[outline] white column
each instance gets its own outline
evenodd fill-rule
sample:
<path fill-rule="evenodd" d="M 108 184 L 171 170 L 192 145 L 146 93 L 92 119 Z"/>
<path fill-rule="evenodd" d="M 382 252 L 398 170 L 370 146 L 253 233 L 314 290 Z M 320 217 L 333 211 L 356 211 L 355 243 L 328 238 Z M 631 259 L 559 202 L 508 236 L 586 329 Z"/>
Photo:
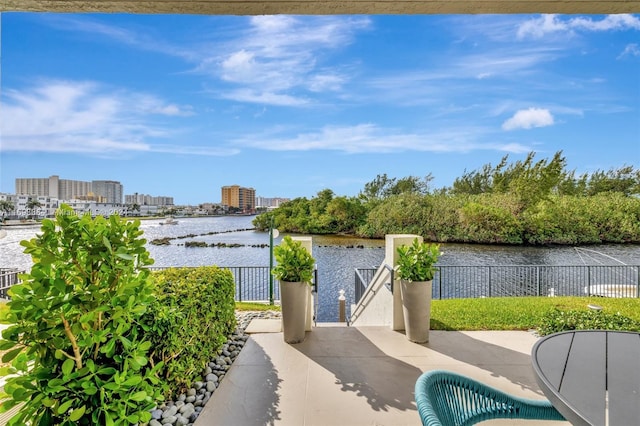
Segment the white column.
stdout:
<path fill-rule="evenodd" d="M 397 252 L 397 248 L 404 245 L 411 245 L 416 237 L 420 242 L 424 242 L 422 236 L 407 234 L 390 234 L 385 236 L 385 263 L 391 266 L 395 269 L 397 265 L 397 260 L 398 256 Z M 391 327 L 396 331 L 400 331 L 405 329 L 403 313 L 403 309 L 399 283 L 396 279 L 393 284 L 394 288 L 393 301 L 393 315 Z"/>
<path fill-rule="evenodd" d="M 306 326 L 305 331 L 312 331 L 313 319 L 313 304 L 314 300 L 311 291 L 311 286 L 308 286 L 307 305 Z M 292 237 L 292 240 L 299 241 L 304 248 L 313 256 L 312 249 L 312 237 Z"/>

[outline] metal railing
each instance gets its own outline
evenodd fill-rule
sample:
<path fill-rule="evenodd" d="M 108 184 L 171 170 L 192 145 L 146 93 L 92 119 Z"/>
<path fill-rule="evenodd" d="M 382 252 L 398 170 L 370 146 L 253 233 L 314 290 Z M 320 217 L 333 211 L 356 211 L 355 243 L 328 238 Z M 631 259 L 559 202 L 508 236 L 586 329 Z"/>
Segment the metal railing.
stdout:
<path fill-rule="evenodd" d="M 9 268 L 0 268 L 0 298 L 8 299 L 10 298 L 7 292 L 10 287 L 21 282 L 19 275 L 25 273 L 25 271 L 17 269 Z"/>
<path fill-rule="evenodd" d="M 269 287 L 269 278 L 270 274 L 268 266 L 243 266 L 239 267 L 219 267 L 222 269 L 226 269 L 230 270 L 234 278 L 235 286 L 235 297 L 236 301 L 254 301 L 267 302 L 270 300 Z M 0 298 L 8 299 L 7 290 L 14 285 L 20 283 L 19 275 L 26 272 L 16 269 L 0 268 Z M 318 293 L 318 271 L 316 266 L 312 284 L 312 291 Z M 279 286 L 275 285 L 274 290 L 273 300 L 280 300 L 280 293 Z M 160 270 L 167 269 L 170 267 L 150 267 L 149 270 Z"/>
<path fill-rule="evenodd" d="M 620 265 L 612 266 L 590 265 L 568 266 L 522 265 L 468 266 L 443 265 L 438 268 L 433 280 L 433 299 L 466 298 L 519 296 L 592 296 L 615 297 L 640 297 L 640 265 Z M 356 270 L 354 299 L 357 304 L 375 273 L 376 269 L 360 268 Z"/>
<path fill-rule="evenodd" d="M 270 287 L 269 283 L 270 269 L 268 266 L 234 266 L 230 267 L 220 266 L 219 269 L 226 269 L 230 270 L 234 278 L 236 291 L 235 292 L 235 301 L 247 301 L 267 302 L 270 300 L 280 300 L 280 285 L 274 285 L 273 288 L 274 293 L 272 299 L 270 299 Z M 314 270 L 312 286 L 312 291 L 317 293 L 318 289 L 318 272 L 317 267 Z M 151 267 L 150 270 L 158 270 L 167 269 L 170 267 Z"/>
<path fill-rule="evenodd" d="M 268 266 L 252 266 L 228 267 L 220 266 L 219 269 L 228 269 L 233 274 L 235 285 L 235 300 L 240 302 L 245 301 L 254 301 L 267 302 L 270 300 L 269 287 L 269 278 L 270 274 Z M 280 295 L 279 287 L 277 284 L 274 288 L 273 300 L 280 300 Z M 169 267 L 150 267 L 149 270 L 157 271 L 171 268 Z"/>
<path fill-rule="evenodd" d="M 369 268 L 365 269 L 357 268 L 355 270 L 354 293 L 354 298 L 356 303 L 362 299 L 377 270 Z"/>
<path fill-rule="evenodd" d="M 367 291 L 369 285 L 376 275 L 377 269 L 365 268 L 355 268 L 354 292 L 354 296 L 356 303 L 363 298 Z M 393 294 L 394 282 L 394 270 L 390 266 L 385 264 L 384 267 L 389 273 L 389 281 L 384 284 Z"/>

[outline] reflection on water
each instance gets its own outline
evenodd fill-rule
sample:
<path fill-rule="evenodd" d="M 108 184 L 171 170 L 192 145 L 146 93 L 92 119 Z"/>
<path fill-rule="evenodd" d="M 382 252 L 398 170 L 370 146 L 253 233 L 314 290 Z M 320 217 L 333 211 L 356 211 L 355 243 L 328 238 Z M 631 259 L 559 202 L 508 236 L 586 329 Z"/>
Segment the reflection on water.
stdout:
<path fill-rule="evenodd" d="M 208 265 L 231 266 L 267 266 L 269 262 L 269 248 L 250 246 L 269 244 L 269 233 L 249 230 L 253 216 L 224 217 L 178 218 L 178 225 L 161 225 L 161 219 L 141 221 L 141 228 L 147 241 L 164 237 L 181 237 L 187 235 L 195 235 L 188 238 L 173 239 L 170 246 L 158 246 L 147 243 L 147 248 L 155 262 L 155 266 L 195 266 Z M 531 247 L 460 244 L 442 244 L 440 264 L 447 265 L 613 265 L 622 263 L 630 265 L 640 265 L 640 245 L 603 245 L 580 248 L 568 247 Z M 384 241 L 353 238 L 341 236 L 313 236 L 313 253 L 318 265 L 319 291 L 318 321 L 333 321 L 337 320 L 338 290 L 344 289 L 348 300 L 353 300 L 354 268 L 376 268 L 384 259 Z M 0 267 L 11 267 L 26 269 L 31 267 L 31 258 L 22 253 L 21 240 L 33 238 L 39 230 L 38 226 L 27 228 L 6 228 L 7 236 L 0 240 Z M 187 241 L 203 241 L 209 243 L 237 243 L 245 246 L 234 248 L 188 248 L 183 245 Z M 241 229 L 241 231 L 209 235 L 210 233 Z M 280 241 L 281 237 L 275 240 L 276 244 Z"/>

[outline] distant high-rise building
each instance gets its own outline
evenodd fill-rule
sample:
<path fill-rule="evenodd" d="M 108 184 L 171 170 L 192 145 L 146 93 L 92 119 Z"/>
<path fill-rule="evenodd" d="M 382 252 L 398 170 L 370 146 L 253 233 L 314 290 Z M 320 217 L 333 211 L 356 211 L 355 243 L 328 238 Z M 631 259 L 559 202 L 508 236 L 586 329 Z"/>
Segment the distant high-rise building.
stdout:
<path fill-rule="evenodd" d="M 230 186 L 222 186 L 222 198 L 221 203 L 226 206 L 236 208 L 248 213 L 255 211 L 255 188 L 249 188 L 241 187 L 238 185 L 234 185 Z"/>
<path fill-rule="evenodd" d="M 61 179 L 56 174 L 47 178 L 15 178 L 16 195 L 23 195 L 50 197 L 62 200 L 84 199 L 97 198 L 105 202 L 121 204 L 123 197 L 123 187 L 120 182 L 99 180 L 90 182 L 73 180 Z"/>
<path fill-rule="evenodd" d="M 95 180 L 91 182 L 92 186 L 92 191 L 94 195 L 100 198 L 106 200 L 103 202 L 110 203 L 123 204 L 123 186 L 120 182 L 107 180 Z"/>
<path fill-rule="evenodd" d="M 54 179 L 56 180 L 55 189 L 56 193 L 58 191 L 57 180 L 58 176 L 53 176 L 49 178 L 17 178 L 15 181 L 15 191 L 17 195 L 50 196 L 50 181 Z"/>
<path fill-rule="evenodd" d="M 141 194 L 135 193 L 136 194 L 125 195 L 125 204 L 137 204 L 141 206 L 145 205 L 152 206 L 170 206 L 174 205 L 174 201 L 173 197 L 163 196 L 153 196 L 145 194 Z"/>
<path fill-rule="evenodd" d="M 88 196 L 92 191 L 92 183 L 83 181 L 60 179 L 58 185 L 58 194 L 57 198 L 65 200 L 77 199 Z M 55 196 L 51 195 L 53 197 Z"/>
<path fill-rule="evenodd" d="M 282 204 L 289 201 L 291 200 L 288 198 L 276 197 L 272 198 L 270 197 L 256 196 L 256 208 L 277 208 Z"/>

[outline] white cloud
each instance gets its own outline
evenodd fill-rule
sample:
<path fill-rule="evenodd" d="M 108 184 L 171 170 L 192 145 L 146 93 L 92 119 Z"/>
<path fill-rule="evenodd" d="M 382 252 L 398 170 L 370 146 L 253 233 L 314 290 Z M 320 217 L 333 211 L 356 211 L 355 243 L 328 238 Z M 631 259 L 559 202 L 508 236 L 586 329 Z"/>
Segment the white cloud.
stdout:
<path fill-rule="evenodd" d="M 128 101 L 127 101 L 131 108 L 142 114 L 155 114 L 169 116 L 188 116 L 193 115 L 193 111 L 192 107 L 188 105 L 182 106 L 174 104 L 168 103 L 152 95 L 145 94 L 127 93 Z"/>
<path fill-rule="evenodd" d="M 538 18 L 526 21 L 519 26 L 517 33 L 518 38 L 524 38 L 528 36 L 535 38 L 542 38 L 545 34 L 560 32 L 566 32 L 569 28 L 567 24 L 559 19 L 556 15 L 544 15 Z"/>
<path fill-rule="evenodd" d="M 255 54 L 248 52 L 243 49 L 230 55 L 223 61 L 221 66 L 222 70 L 222 79 L 225 80 L 235 82 L 240 82 L 257 77 L 254 75 L 256 66 L 255 58 Z"/>
<path fill-rule="evenodd" d="M 313 92 L 317 92 L 332 91 L 336 92 L 341 90 L 346 79 L 342 76 L 334 73 L 323 74 L 318 74 L 311 77 L 308 82 L 309 90 Z"/>
<path fill-rule="evenodd" d="M 158 138 L 167 138 L 171 131 L 151 123 L 155 115 L 181 116 L 191 114 L 191 108 L 168 103 L 148 94 L 110 90 L 92 82 L 49 81 L 25 90 L 5 90 L 3 94 L 2 114 L 0 118 L 0 128 L 2 136 L 1 151 L 79 153 L 103 156 L 121 154 L 127 152 L 158 152 L 206 155 L 229 155 L 238 151 L 217 148 L 164 145 L 156 145 L 152 141 Z"/>
<path fill-rule="evenodd" d="M 456 68 L 456 75 L 479 79 L 490 77 L 498 77 L 511 76 L 515 73 L 527 73 L 535 69 L 541 64 L 552 62 L 560 56 L 560 49 L 553 47 L 542 47 L 524 48 L 520 47 L 511 49 L 501 49 L 469 55 L 460 58 L 453 64 Z"/>
<path fill-rule="evenodd" d="M 583 29 L 587 31 L 621 31 L 633 29 L 634 30 L 640 30 L 640 18 L 629 14 L 619 14 L 615 15 L 608 15 L 603 19 L 598 21 L 591 19 L 593 18 L 580 17 L 573 18 L 569 20 L 569 24 L 572 28 L 579 29 Z"/>
<path fill-rule="evenodd" d="M 549 14 L 525 21 L 519 25 L 517 33 L 518 38 L 529 38 L 539 39 L 549 34 L 560 33 L 572 33 L 578 31 L 594 32 L 603 31 L 611 31 L 640 30 L 640 18 L 630 14 L 608 15 L 599 20 L 589 17 L 584 17 L 566 18 L 562 16 L 553 14 Z"/>
<path fill-rule="evenodd" d="M 503 129 L 508 131 L 518 129 L 529 129 L 535 127 L 544 127 L 554 125 L 554 118 L 548 109 L 532 108 L 517 111 L 514 116 L 505 121 L 502 126 Z"/>
<path fill-rule="evenodd" d="M 97 19 L 94 19 L 85 15 L 79 15 L 47 14 L 42 16 L 43 22 L 58 30 L 80 33 L 82 34 L 83 39 L 92 38 L 98 38 L 108 42 L 113 41 L 136 48 L 182 58 L 189 60 L 195 57 L 192 46 L 186 45 L 182 46 L 173 44 L 163 39 L 163 34 L 155 33 L 152 27 L 137 27 L 133 29 L 128 28 L 111 24 L 106 24 Z"/>
<path fill-rule="evenodd" d="M 308 100 L 302 98 L 289 95 L 263 91 L 256 91 L 247 87 L 246 89 L 240 89 L 224 92 L 221 96 L 222 98 L 241 102 L 254 103 L 264 105 L 284 106 L 293 107 L 301 107 L 309 104 Z"/>
<path fill-rule="evenodd" d="M 197 71 L 205 73 L 215 78 L 219 78 L 231 86 L 229 90 L 217 90 L 216 95 L 241 102 L 252 102 L 265 104 L 295 106 L 306 105 L 309 101 L 311 94 L 321 92 L 337 92 L 342 90 L 343 83 L 349 79 L 344 72 L 333 67 L 328 67 L 319 59 L 327 52 L 342 49 L 353 41 L 355 32 L 368 27 L 371 23 L 367 17 L 306 17 L 302 18 L 290 16 L 256 16 L 249 19 L 250 27 L 238 37 L 226 43 L 222 43 L 215 48 L 216 56 L 212 57 L 208 52 L 201 58 Z"/>
<path fill-rule="evenodd" d="M 475 128 L 461 129 L 419 134 L 398 132 L 391 129 L 382 128 L 373 124 L 368 123 L 351 126 L 326 126 L 314 132 L 300 133 L 292 136 L 284 135 L 280 137 L 270 134 L 252 135 L 235 141 L 236 145 L 274 151 L 296 151 L 327 150 L 348 153 L 388 153 L 412 151 L 429 152 L 469 152 L 475 150 L 492 150 L 515 153 L 531 152 L 531 148 L 517 143 L 483 143 L 477 139 L 486 130 Z"/>
<path fill-rule="evenodd" d="M 632 43 L 627 45 L 623 51 L 618 57 L 617 59 L 620 59 L 626 56 L 640 56 L 640 47 L 637 43 Z"/>

